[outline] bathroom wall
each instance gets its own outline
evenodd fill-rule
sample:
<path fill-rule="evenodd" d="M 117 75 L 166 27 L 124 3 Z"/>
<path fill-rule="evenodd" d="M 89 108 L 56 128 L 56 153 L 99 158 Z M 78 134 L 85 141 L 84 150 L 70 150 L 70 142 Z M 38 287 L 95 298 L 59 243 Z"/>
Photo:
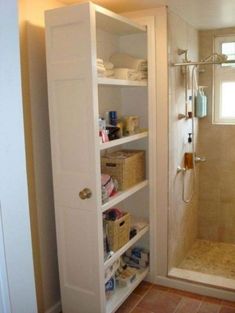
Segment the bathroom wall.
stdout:
<path fill-rule="evenodd" d="M 188 134 L 191 130 L 191 119 L 187 119 L 178 120 L 178 113 L 185 113 L 185 107 L 184 76 L 180 67 L 169 66 L 169 157 L 169 229 L 168 238 L 169 242 L 168 259 L 168 264 L 169 268 L 177 266 L 183 258 L 191 246 L 194 240 L 197 236 L 197 218 L 198 196 L 198 183 L 195 183 L 193 200 L 188 205 L 182 201 L 182 187 L 184 178 L 182 174 L 176 174 L 177 166 L 183 166 L 183 162 L 184 152 L 188 152 L 192 151 L 192 147 L 187 143 Z M 191 60 L 198 60 L 198 32 L 191 26 L 175 14 L 169 13 L 168 19 L 169 33 L 169 49 L 168 51 L 170 64 L 176 62 L 180 62 L 185 57 L 177 55 L 177 49 L 188 49 L 188 58 Z M 193 174 L 190 170 L 185 177 L 185 192 L 186 198 L 189 198 L 193 185 Z M 198 130 L 197 121 L 195 118 L 195 141 L 197 147 L 197 138 Z"/>
<path fill-rule="evenodd" d="M 60 298 L 57 256 L 54 212 L 52 182 L 49 129 L 49 124 L 47 98 L 47 91 L 46 68 L 44 30 L 44 10 L 51 9 L 62 5 L 57 0 L 36 0 L 32 1 L 28 0 L 20 0 L 19 5 L 20 38 L 22 77 L 22 88 L 24 107 L 24 120 L 26 147 L 27 165 L 27 174 L 29 189 L 30 214 L 33 245 L 34 266 L 37 294 L 38 312 L 43 313 L 48 312 L 53 313 L 60 312 Z"/>
<path fill-rule="evenodd" d="M 212 125 L 212 102 L 213 66 L 205 66 L 205 72 L 200 74 L 200 84 L 207 86 L 206 93 L 208 97 L 208 116 L 200 120 L 199 125 L 199 130 L 200 154 L 206 157 L 207 161 L 200 165 L 199 222 L 199 238 L 230 243 L 235 243 L 235 152 L 234 140 L 235 136 L 235 125 Z M 213 42 L 214 36 L 230 34 L 235 34 L 235 28 L 221 29 L 199 32 L 200 54 L 200 60 L 213 53 Z"/>

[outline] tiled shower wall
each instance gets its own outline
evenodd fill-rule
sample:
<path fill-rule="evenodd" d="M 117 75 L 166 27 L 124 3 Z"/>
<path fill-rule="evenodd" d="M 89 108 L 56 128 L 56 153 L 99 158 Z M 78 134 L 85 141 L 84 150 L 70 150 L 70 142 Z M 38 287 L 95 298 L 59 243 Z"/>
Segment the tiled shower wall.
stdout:
<path fill-rule="evenodd" d="M 207 162 L 200 165 L 200 181 L 199 204 L 199 218 L 198 222 L 199 238 L 216 241 L 220 241 L 228 243 L 235 243 L 235 146 L 234 142 L 235 136 L 235 125 L 212 125 L 212 102 L 213 66 L 205 66 L 205 72 L 200 74 L 200 84 L 208 86 L 206 93 L 208 97 L 208 107 L 209 113 L 207 117 L 199 121 L 199 144 L 200 155 L 206 156 Z M 200 60 L 213 53 L 213 42 L 214 36 L 235 34 L 235 28 L 224 29 L 209 31 L 199 31 Z"/>
<path fill-rule="evenodd" d="M 168 252 L 169 260 L 169 268 L 177 266 L 181 261 L 192 245 L 198 233 L 197 225 L 198 195 L 198 186 L 195 184 L 193 201 L 186 205 L 182 200 L 182 194 L 183 174 L 176 174 L 178 164 L 183 166 L 183 162 L 184 152 L 190 152 L 192 148 L 187 142 L 188 133 L 191 132 L 191 120 L 187 119 L 178 120 L 178 113 L 185 113 L 185 107 L 184 76 L 181 71 L 181 68 L 177 67 L 169 66 L 169 144 L 169 232 L 168 236 L 169 240 Z M 188 49 L 189 53 L 188 56 L 190 60 L 198 60 L 198 32 L 183 20 L 173 13 L 169 13 L 168 20 L 168 27 L 169 31 L 168 35 L 169 49 L 168 51 L 170 63 L 178 62 L 182 61 L 183 57 L 177 55 L 177 49 Z M 192 173 L 190 170 L 185 177 L 186 194 L 186 198 L 189 197 L 190 191 L 192 187 Z M 197 137 L 198 129 L 196 120 L 196 141 L 197 143 Z"/>

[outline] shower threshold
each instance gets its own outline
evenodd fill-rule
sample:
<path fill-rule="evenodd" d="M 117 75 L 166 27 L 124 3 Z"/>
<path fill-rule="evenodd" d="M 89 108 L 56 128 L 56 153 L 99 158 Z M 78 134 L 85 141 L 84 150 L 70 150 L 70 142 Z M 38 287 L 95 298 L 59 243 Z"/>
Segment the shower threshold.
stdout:
<path fill-rule="evenodd" d="M 193 245 L 191 249 L 181 263 L 177 267 L 171 268 L 168 274 L 169 277 L 179 278 L 180 279 L 204 284 L 210 286 L 232 290 L 235 290 L 235 245 L 231 244 L 216 242 L 209 241 L 205 240 L 196 240 Z"/>

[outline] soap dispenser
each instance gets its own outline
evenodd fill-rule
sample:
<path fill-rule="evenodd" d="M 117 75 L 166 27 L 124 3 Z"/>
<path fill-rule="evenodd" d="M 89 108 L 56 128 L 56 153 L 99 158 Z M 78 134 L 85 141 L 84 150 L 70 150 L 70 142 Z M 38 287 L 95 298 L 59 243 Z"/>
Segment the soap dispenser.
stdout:
<path fill-rule="evenodd" d="M 206 88 L 206 86 L 199 86 L 198 89 L 196 97 L 195 106 L 195 116 L 199 118 L 203 118 L 203 117 L 207 116 L 207 98 L 205 94 L 204 93 L 204 88 Z"/>

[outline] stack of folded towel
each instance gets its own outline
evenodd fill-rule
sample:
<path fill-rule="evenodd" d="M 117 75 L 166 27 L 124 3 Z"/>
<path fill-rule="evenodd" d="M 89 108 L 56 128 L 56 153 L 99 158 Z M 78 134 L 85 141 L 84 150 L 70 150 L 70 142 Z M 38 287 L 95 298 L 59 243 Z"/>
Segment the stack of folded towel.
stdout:
<path fill-rule="evenodd" d="M 109 62 L 105 62 L 102 58 L 97 58 L 97 71 L 99 77 L 106 77 L 126 80 L 130 80 L 139 81 L 148 79 L 148 74 L 147 70 L 148 66 L 146 59 L 141 59 L 135 58 L 127 54 L 123 53 L 117 53 L 112 55 Z"/>
<path fill-rule="evenodd" d="M 113 55 L 112 55 L 110 59 L 110 61 L 114 66 L 114 77 L 118 79 L 135 80 L 146 80 L 148 76 L 147 70 L 148 66 L 147 64 L 147 60 L 143 59 L 138 59 L 131 56 L 125 53 L 117 53 Z"/>
<path fill-rule="evenodd" d="M 97 68 L 97 72 L 99 77 L 104 77 L 105 75 L 105 70 L 104 63 L 103 59 L 97 58 L 97 64 L 96 62 Z"/>
<path fill-rule="evenodd" d="M 110 62 L 104 62 L 104 60 L 100 58 L 97 58 L 97 72 L 99 77 L 112 77 L 114 74 L 114 69 L 113 71 L 114 65 Z"/>

